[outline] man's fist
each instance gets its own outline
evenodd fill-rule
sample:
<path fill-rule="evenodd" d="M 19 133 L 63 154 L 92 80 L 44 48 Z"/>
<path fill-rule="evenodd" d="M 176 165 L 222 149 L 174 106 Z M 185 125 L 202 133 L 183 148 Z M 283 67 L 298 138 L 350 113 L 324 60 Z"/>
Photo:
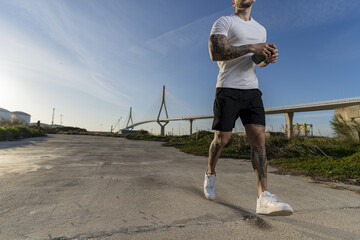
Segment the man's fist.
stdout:
<path fill-rule="evenodd" d="M 276 44 L 268 43 L 261 43 L 257 44 L 253 44 L 251 50 L 251 52 L 255 54 L 256 55 L 261 55 L 265 57 L 265 59 L 269 61 L 272 56 L 272 55 L 276 55 L 278 50 L 277 49 L 275 45 Z"/>
<path fill-rule="evenodd" d="M 255 54 L 252 56 L 252 60 L 260 67 L 264 67 L 266 66 L 270 63 L 274 63 L 276 62 L 279 55 L 278 50 L 274 44 L 270 43 L 261 43 L 259 44 L 255 44 L 253 45 L 251 51 Z"/>

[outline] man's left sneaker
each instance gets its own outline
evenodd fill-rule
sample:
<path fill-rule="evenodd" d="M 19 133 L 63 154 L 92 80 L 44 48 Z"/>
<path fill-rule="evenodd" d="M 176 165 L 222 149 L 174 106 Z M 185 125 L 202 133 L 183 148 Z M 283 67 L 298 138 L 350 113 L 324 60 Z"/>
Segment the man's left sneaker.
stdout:
<path fill-rule="evenodd" d="M 215 184 L 216 176 L 215 174 L 211 175 L 209 175 L 206 173 L 205 172 L 204 187 L 204 194 L 206 198 L 210 200 L 214 200 L 216 195 L 216 191 Z"/>
<path fill-rule="evenodd" d="M 293 213 L 293 209 L 291 208 L 289 204 L 283 202 L 275 195 L 265 190 L 257 200 L 256 213 L 258 214 L 274 216 L 288 216 L 292 214 Z"/>

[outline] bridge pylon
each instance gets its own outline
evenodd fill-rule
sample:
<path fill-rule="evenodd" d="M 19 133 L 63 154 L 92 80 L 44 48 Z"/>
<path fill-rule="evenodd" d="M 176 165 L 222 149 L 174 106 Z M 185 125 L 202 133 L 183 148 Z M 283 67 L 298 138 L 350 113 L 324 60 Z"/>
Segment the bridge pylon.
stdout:
<path fill-rule="evenodd" d="M 131 122 L 133 126 L 132 112 L 132 107 L 130 107 L 130 112 L 126 127 L 125 129 L 129 129 L 129 127 L 128 127 L 131 120 Z"/>
<path fill-rule="evenodd" d="M 166 115 L 166 119 L 170 118 L 168 116 L 165 100 L 165 85 L 163 86 L 162 97 L 162 101 L 158 115 L 157 119 L 157 123 L 161 126 L 161 135 L 164 136 L 165 134 L 165 127 L 169 122 L 170 121 L 166 121 L 163 125 L 160 121 L 160 116 L 163 106 L 164 106 L 165 113 Z"/>

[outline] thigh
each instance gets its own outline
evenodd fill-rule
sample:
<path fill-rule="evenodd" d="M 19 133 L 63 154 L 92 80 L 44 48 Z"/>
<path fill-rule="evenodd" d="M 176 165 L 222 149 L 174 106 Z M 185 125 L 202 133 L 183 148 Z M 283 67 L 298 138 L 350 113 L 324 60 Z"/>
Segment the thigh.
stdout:
<path fill-rule="evenodd" d="M 246 92 L 243 97 L 244 101 L 243 102 L 243 106 L 240 110 L 238 114 L 240 117 L 244 126 L 248 124 L 254 124 L 258 125 L 265 126 L 265 112 L 262 99 L 261 97 L 262 95 L 261 91 L 257 89 L 253 89 Z"/>
<path fill-rule="evenodd" d="M 212 129 L 217 130 L 223 132 L 227 132 L 232 131 L 236 120 L 238 116 L 238 111 L 240 110 L 241 106 L 237 97 L 236 96 L 239 92 L 235 90 L 231 89 L 217 88 L 216 95 L 214 103 L 214 117 Z"/>

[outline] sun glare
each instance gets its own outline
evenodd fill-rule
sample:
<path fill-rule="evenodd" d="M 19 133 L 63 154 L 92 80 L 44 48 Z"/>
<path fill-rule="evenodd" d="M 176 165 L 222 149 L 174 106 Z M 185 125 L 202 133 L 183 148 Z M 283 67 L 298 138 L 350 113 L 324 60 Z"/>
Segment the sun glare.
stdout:
<path fill-rule="evenodd" d="M 21 90 L 15 80 L 13 79 L 8 75 L 0 72 L 0 81 L 2 86 L 0 89 L 0 108 L 4 108 L 10 111 L 19 106 L 20 105 L 24 98 L 20 92 Z"/>

